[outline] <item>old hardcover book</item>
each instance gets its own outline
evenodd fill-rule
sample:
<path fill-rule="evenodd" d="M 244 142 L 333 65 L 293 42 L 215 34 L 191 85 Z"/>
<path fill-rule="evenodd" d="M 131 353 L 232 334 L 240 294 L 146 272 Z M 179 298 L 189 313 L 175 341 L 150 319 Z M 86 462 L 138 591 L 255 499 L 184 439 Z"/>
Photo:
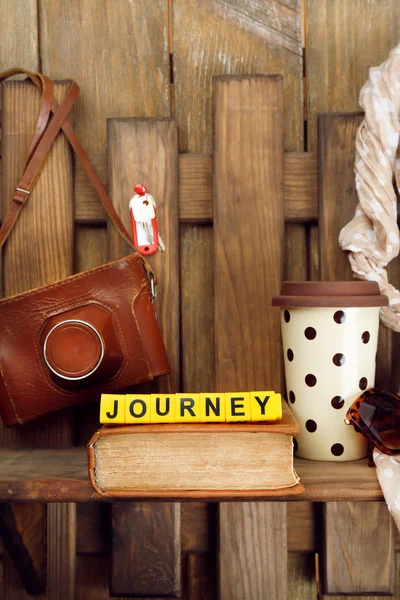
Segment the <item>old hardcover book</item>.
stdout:
<path fill-rule="evenodd" d="M 283 401 L 283 419 L 277 423 L 244 423 L 170 424 L 103 426 L 91 439 L 88 446 L 88 464 L 91 483 L 99 494 L 114 497 L 169 498 L 204 498 L 217 499 L 277 497 L 300 494 L 305 490 L 293 468 L 293 436 L 298 433 L 298 426 L 287 404 Z"/>

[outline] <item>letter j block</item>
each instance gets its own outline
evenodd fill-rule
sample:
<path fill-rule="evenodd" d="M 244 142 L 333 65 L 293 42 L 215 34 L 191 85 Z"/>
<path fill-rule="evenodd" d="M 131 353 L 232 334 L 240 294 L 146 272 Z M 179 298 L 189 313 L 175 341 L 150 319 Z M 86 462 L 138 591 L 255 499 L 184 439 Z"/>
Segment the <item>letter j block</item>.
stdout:
<path fill-rule="evenodd" d="M 122 395 L 102 394 L 100 402 L 100 423 L 105 424 L 109 424 L 113 423 L 118 424 L 125 424 L 125 412 L 126 396 Z"/>

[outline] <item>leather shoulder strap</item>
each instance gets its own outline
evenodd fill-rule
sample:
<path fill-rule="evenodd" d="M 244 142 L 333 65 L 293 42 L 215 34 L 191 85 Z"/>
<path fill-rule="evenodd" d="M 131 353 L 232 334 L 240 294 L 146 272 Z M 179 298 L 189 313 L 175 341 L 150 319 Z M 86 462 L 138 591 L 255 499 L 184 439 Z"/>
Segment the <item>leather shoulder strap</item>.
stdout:
<path fill-rule="evenodd" d="M 81 162 L 88 177 L 99 196 L 103 206 L 111 220 L 125 241 L 135 250 L 131 237 L 126 230 L 105 189 L 89 161 L 73 129 L 66 119 L 79 93 L 79 88 L 74 81 L 61 106 L 61 108 L 52 96 L 51 105 L 51 111 L 54 115 L 44 134 L 42 131 L 48 108 L 49 88 L 49 79 L 41 74 L 28 72 L 22 69 L 12 69 L 0 74 L 0 82 L 6 78 L 21 72 L 26 74 L 40 90 L 46 87 L 46 103 L 41 113 L 42 117 L 39 129 L 35 130 L 34 138 L 32 141 L 30 154 L 23 175 L 12 200 L 0 231 L 0 248 L 6 241 L 18 217 L 19 213 L 28 197 L 44 164 L 47 152 L 61 128 Z M 152 269 L 143 258 L 144 266 L 149 273 L 153 275 Z"/>

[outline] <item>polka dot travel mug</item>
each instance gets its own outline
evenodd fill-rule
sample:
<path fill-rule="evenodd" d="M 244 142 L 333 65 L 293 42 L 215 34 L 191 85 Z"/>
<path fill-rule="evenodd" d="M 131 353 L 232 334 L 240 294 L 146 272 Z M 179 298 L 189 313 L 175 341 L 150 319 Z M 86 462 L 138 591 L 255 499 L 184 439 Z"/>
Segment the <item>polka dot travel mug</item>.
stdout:
<path fill-rule="evenodd" d="M 381 295 L 376 282 L 353 281 L 349 282 L 283 282 L 279 296 L 273 298 L 272 305 L 280 307 L 283 350 L 288 403 L 299 424 L 300 432 L 295 441 L 296 456 L 307 459 L 326 461 L 344 461 L 364 458 L 367 453 L 367 442 L 361 435 L 344 423 L 347 410 L 358 395 L 364 390 L 374 386 L 375 376 L 375 362 L 378 338 L 380 308 L 388 304 L 386 296 Z"/>

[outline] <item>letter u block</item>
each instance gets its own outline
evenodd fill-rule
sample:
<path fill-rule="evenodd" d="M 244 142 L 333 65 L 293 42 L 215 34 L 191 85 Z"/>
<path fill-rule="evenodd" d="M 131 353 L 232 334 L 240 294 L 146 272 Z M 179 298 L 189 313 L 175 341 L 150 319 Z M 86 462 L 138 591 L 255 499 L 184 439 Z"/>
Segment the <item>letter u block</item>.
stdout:
<path fill-rule="evenodd" d="M 100 402 L 100 423 L 105 424 L 109 424 L 113 423 L 118 424 L 125 424 L 125 412 L 126 396 L 124 395 L 102 394 Z"/>
<path fill-rule="evenodd" d="M 175 423 L 175 407 L 176 405 L 175 394 L 152 394 L 151 396 L 150 413 L 151 423 Z"/>
<path fill-rule="evenodd" d="M 176 409 L 175 418 L 176 422 L 196 423 L 200 422 L 200 394 L 196 393 L 192 394 L 176 394 Z"/>
<path fill-rule="evenodd" d="M 211 393 L 200 393 L 200 422 L 225 422 L 225 394 Z"/>
<path fill-rule="evenodd" d="M 234 393 L 225 393 L 226 415 L 226 421 L 231 422 L 250 421 L 251 419 L 249 392 L 236 392 Z"/>
<path fill-rule="evenodd" d="M 126 397 L 125 420 L 126 424 L 141 424 L 150 423 L 150 395 L 141 395 L 127 394 Z"/>

